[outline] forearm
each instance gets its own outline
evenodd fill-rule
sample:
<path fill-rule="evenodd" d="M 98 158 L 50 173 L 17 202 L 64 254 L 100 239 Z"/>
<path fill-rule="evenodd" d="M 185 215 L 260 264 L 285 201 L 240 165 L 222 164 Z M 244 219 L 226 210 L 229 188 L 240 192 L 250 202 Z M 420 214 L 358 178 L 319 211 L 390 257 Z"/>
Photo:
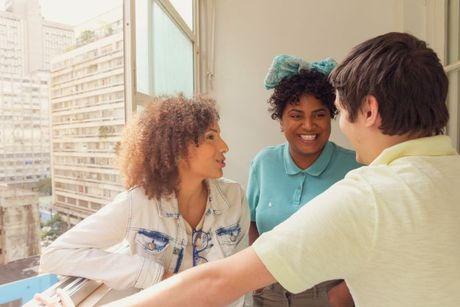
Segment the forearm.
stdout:
<path fill-rule="evenodd" d="M 194 306 L 224 306 L 223 297 L 218 299 L 212 294 L 218 292 L 220 282 L 219 277 L 215 275 L 213 268 L 208 268 L 210 265 L 202 265 L 199 269 L 196 267 L 175 275 L 157 284 L 134 295 L 113 303 L 108 306 L 188 306 L 192 301 Z"/>
<path fill-rule="evenodd" d="M 354 306 L 354 302 L 352 297 L 346 284 L 344 280 L 342 282 L 331 289 L 329 290 L 328 295 L 328 300 L 331 307 L 352 307 Z"/>
<path fill-rule="evenodd" d="M 160 281 L 163 276 L 164 271 L 162 265 L 138 255 L 117 254 L 93 248 L 69 249 L 59 248 L 61 249 L 48 248 L 42 256 L 40 267 L 41 272 L 47 272 L 62 275 L 83 277 L 89 279 L 102 281 L 110 287 L 117 289 L 125 289 L 131 287 L 144 288 Z"/>
<path fill-rule="evenodd" d="M 274 282 L 274 279 L 251 248 L 248 248 L 237 254 L 230 257 L 193 268 L 176 275 L 152 287 L 120 301 L 112 303 L 111 306 L 176 306 L 185 306 L 189 305 L 200 306 L 224 306 L 234 301 L 246 293 L 255 289 L 265 286 Z"/>

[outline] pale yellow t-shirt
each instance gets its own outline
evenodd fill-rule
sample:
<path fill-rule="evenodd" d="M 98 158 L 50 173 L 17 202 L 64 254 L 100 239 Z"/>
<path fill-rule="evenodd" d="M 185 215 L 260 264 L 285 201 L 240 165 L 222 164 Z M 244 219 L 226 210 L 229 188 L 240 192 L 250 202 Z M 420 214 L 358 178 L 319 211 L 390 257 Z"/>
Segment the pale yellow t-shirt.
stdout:
<path fill-rule="evenodd" d="M 255 251 L 272 275 L 288 290 L 297 293 L 323 281 L 343 278 L 347 283 L 357 306 L 381 307 L 396 306 L 460 306 L 460 157 L 452 147 L 450 140 L 447 136 L 435 136 L 405 142 L 386 149 L 368 166 L 351 171 L 346 177 L 304 206 L 290 218 L 270 232 L 264 234 L 252 245 Z"/>

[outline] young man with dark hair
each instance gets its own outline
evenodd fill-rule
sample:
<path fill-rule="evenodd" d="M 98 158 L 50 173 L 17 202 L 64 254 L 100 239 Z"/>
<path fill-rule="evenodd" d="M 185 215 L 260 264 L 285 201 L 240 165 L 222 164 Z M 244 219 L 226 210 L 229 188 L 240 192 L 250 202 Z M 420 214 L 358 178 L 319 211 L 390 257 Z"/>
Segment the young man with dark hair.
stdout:
<path fill-rule="evenodd" d="M 325 280 L 345 279 L 357 306 L 458 306 L 460 299 L 460 157 L 452 146 L 449 137 L 441 135 L 448 121 L 448 112 L 445 104 L 448 81 L 437 56 L 423 41 L 405 33 L 389 33 L 369 40 L 355 47 L 339 67 L 332 73 L 331 80 L 338 91 L 336 105 L 341 114 L 340 127 L 355 147 L 358 161 L 368 165 L 352 171 L 342 180 L 314 199 L 282 224 L 264 234 L 249 248 L 231 257 L 190 269 L 119 303 L 155 306 L 221 306 L 250 291 L 278 281 L 289 291 L 297 293 Z"/>

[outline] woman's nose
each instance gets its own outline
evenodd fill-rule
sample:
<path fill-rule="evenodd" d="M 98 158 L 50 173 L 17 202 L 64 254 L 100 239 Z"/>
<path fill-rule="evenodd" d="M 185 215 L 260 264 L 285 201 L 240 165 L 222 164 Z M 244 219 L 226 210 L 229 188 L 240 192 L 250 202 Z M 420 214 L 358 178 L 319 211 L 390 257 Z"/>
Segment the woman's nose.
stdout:
<path fill-rule="evenodd" d="M 303 127 L 307 130 L 311 130 L 315 125 L 314 120 L 312 118 L 308 117 L 306 117 L 302 124 Z"/>
<path fill-rule="evenodd" d="M 221 141 L 221 152 L 225 153 L 229 151 L 229 148 L 225 141 L 222 138 Z"/>

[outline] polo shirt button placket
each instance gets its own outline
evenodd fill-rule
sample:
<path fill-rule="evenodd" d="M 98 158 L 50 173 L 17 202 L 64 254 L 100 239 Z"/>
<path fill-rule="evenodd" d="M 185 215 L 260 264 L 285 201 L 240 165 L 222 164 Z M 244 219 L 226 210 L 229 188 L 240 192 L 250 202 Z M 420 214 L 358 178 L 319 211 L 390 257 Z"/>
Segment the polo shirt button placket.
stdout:
<path fill-rule="evenodd" d="M 299 206 L 301 202 L 303 190 L 303 186 L 306 179 L 306 175 L 305 173 L 299 185 L 296 189 L 294 193 L 294 197 L 293 202 L 295 205 Z"/>

